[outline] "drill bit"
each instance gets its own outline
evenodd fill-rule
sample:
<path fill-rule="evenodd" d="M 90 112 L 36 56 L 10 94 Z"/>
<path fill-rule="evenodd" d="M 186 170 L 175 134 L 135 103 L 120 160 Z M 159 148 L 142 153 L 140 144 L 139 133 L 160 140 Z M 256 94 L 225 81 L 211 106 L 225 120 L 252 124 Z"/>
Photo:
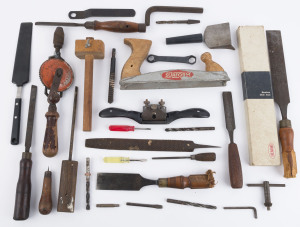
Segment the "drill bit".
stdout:
<path fill-rule="evenodd" d="M 187 205 L 196 207 L 200 207 L 210 209 L 217 209 L 217 207 L 212 205 L 208 205 L 197 203 L 190 202 L 178 200 L 171 199 L 167 199 L 168 204 L 169 203 L 172 203 L 182 205 Z"/>
<path fill-rule="evenodd" d="M 191 127 L 187 128 L 166 128 L 165 131 L 167 132 L 171 132 L 186 131 L 202 131 L 211 130 L 215 130 L 215 127 Z"/>
<path fill-rule="evenodd" d="M 85 172 L 86 180 L 86 210 L 90 210 L 90 175 L 91 177 L 90 168 L 90 159 L 88 156 L 86 159 L 86 174 Z"/>
<path fill-rule="evenodd" d="M 108 103 L 112 104 L 111 103 L 113 102 L 114 94 L 115 78 L 115 72 L 116 56 L 115 58 L 116 53 L 116 49 L 114 48 L 112 49 L 111 66 L 110 71 L 109 84 L 108 101 Z"/>
<path fill-rule="evenodd" d="M 195 24 L 200 23 L 200 20 L 197 20 L 189 19 L 187 20 L 179 20 L 163 21 L 156 21 L 156 24 Z"/>

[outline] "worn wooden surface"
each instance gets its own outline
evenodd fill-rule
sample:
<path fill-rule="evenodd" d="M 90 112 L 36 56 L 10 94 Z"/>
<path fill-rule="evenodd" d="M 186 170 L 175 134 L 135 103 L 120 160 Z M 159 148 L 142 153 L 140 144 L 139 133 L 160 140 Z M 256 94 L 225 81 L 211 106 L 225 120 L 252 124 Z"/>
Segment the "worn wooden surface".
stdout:
<path fill-rule="evenodd" d="M 140 69 L 141 66 L 148 54 L 152 44 L 151 40 L 142 39 L 138 39 L 126 38 L 125 40 L 124 38 L 124 43 L 130 47 L 132 51 L 131 55 L 123 67 L 121 75 L 121 79 L 127 78 L 139 75 L 141 74 Z"/>
<path fill-rule="evenodd" d="M 44 215 L 46 215 L 50 213 L 52 209 L 52 192 L 51 188 L 52 180 L 52 175 L 51 171 L 46 171 L 44 175 L 43 185 L 42 190 L 42 192 L 39 204 L 39 212 Z"/>
<path fill-rule="evenodd" d="M 243 186 L 243 177 L 241 163 L 238 148 L 236 144 L 234 143 L 230 143 L 228 146 L 228 155 L 229 167 L 229 171 L 231 187 L 234 188 L 242 188 Z"/>
<path fill-rule="evenodd" d="M 57 121 L 59 117 L 59 114 L 56 112 L 47 112 L 45 115 L 47 120 L 47 124 L 46 127 L 44 140 L 43 145 L 43 154 L 47 157 L 53 157 L 57 154 L 58 150 L 58 140 L 57 125 Z"/>
<path fill-rule="evenodd" d="M 223 71 L 225 70 L 217 63 L 212 60 L 212 55 L 208 52 L 206 52 L 201 55 L 201 60 L 205 63 L 206 67 L 206 71 L 208 72 L 212 72 Z"/>

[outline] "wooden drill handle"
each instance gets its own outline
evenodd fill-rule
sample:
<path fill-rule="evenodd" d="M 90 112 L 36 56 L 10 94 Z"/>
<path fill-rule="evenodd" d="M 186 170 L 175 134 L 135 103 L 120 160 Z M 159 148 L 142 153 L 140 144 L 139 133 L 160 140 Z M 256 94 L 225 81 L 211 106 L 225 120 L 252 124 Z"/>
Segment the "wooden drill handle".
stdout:
<path fill-rule="evenodd" d="M 130 39 L 126 38 L 128 39 L 124 39 L 124 43 L 129 46 L 131 47 L 132 53 L 131 55 L 124 65 L 122 71 L 121 75 L 121 79 L 129 78 L 134 76 L 141 75 L 140 68 L 143 62 L 146 58 L 149 52 L 152 42 L 151 40 L 139 39 Z"/>
<path fill-rule="evenodd" d="M 50 213 L 52 209 L 52 198 L 51 193 L 52 195 L 51 188 L 52 175 L 51 171 L 46 171 L 44 176 L 43 187 L 41 196 L 39 204 L 39 212 L 44 215 L 46 215 Z"/>
<path fill-rule="evenodd" d="M 284 169 L 284 177 L 287 178 L 295 178 L 297 173 L 297 168 L 296 157 L 293 144 L 294 136 L 294 132 L 292 128 L 280 128 L 279 133 L 280 138 L 282 147 L 282 154 Z"/>
<path fill-rule="evenodd" d="M 55 111 L 49 111 L 45 114 L 47 121 L 47 122 L 44 139 L 43 148 L 43 154 L 47 157 L 53 157 L 57 154 L 58 150 L 58 145 L 57 126 L 57 121 L 59 117 L 59 114 Z"/>
<path fill-rule="evenodd" d="M 23 156 L 23 157 L 20 162 L 20 168 L 19 177 L 16 190 L 14 213 L 13 219 L 16 220 L 26 220 L 29 216 L 30 208 L 31 186 L 31 178 L 32 160 L 30 159 L 31 153 L 27 153 L 27 155 L 24 151 Z"/>
<path fill-rule="evenodd" d="M 237 145 L 234 143 L 230 143 L 228 147 L 228 151 L 229 169 L 230 179 L 231 187 L 234 188 L 242 188 L 243 186 L 243 180 L 242 169 L 239 154 Z"/>
<path fill-rule="evenodd" d="M 92 129 L 92 104 L 93 84 L 93 66 L 94 56 L 92 55 L 86 55 L 85 58 L 85 71 L 84 90 L 84 98 L 83 127 L 83 131 L 91 131 Z"/>
<path fill-rule="evenodd" d="M 209 170 L 205 174 L 195 175 L 191 175 L 188 177 L 181 176 L 169 178 L 160 178 L 158 181 L 159 187 L 165 187 L 182 189 L 186 188 L 197 189 L 206 188 L 210 188 L 214 187 L 215 183 L 213 175 L 213 171 Z"/>
<path fill-rule="evenodd" d="M 104 30 L 112 32 L 125 33 L 141 32 L 145 32 L 146 30 L 146 25 L 144 24 L 140 24 L 132 22 L 124 21 L 107 21 L 103 22 L 95 21 L 90 21 L 92 22 L 87 22 L 84 24 L 85 28 L 89 29 L 100 30 Z"/>

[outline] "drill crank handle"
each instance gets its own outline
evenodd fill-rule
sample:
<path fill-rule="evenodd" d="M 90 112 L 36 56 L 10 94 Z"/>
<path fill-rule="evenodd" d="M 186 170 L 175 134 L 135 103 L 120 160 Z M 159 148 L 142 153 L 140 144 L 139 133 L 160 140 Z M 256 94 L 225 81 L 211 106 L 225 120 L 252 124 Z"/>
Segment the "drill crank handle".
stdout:
<path fill-rule="evenodd" d="M 122 117 L 129 118 L 141 124 L 142 122 L 141 113 L 140 113 L 136 111 L 127 111 L 123 109 L 115 108 L 108 108 L 101 111 L 100 110 L 99 116 L 103 118 L 107 118 Z"/>
<path fill-rule="evenodd" d="M 211 170 L 207 170 L 206 174 L 195 175 L 191 175 L 188 177 L 180 176 L 168 178 L 162 178 L 158 179 L 158 186 L 160 187 L 164 187 L 181 189 L 188 188 L 195 189 L 210 188 L 214 187 L 215 183 L 213 176 L 213 172 Z"/>
<path fill-rule="evenodd" d="M 279 134 L 282 147 L 282 151 L 284 170 L 284 177 L 287 178 L 295 178 L 297 173 L 297 166 L 296 157 L 294 149 L 294 132 L 291 126 L 291 125 L 290 121 L 288 120 L 290 124 L 288 125 L 283 125 L 285 126 L 289 126 L 291 127 L 280 127 Z M 281 125 L 279 126 L 282 126 L 281 120 Z"/>
<path fill-rule="evenodd" d="M 124 21 L 108 21 L 102 22 L 98 21 L 94 20 L 96 21 L 88 21 L 84 23 L 84 27 L 87 29 L 100 30 L 104 30 L 112 32 L 125 33 L 142 32 L 146 32 L 146 25 L 144 24 L 140 24 L 132 22 Z"/>
<path fill-rule="evenodd" d="M 30 209 L 31 187 L 31 172 L 32 166 L 31 153 L 27 152 L 23 152 L 21 161 L 20 162 L 20 168 L 19 177 L 16 190 L 15 204 L 14 211 L 13 219 L 16 220 L 26 220 L 29 216 Z"/>

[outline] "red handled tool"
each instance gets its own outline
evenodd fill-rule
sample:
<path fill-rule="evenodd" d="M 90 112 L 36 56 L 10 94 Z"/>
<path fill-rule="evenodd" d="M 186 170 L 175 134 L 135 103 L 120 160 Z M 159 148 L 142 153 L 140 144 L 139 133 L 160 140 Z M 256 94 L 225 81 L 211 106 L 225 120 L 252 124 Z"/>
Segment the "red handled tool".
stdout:
<path fill-rule="evenodd" d="M 123 125 L 110 125 L 109 128 L 110 131 L 126 131 L 124 132 L 139 130 L 151 130 L 151 128 L 136 128 L 135 126 Z"/>

